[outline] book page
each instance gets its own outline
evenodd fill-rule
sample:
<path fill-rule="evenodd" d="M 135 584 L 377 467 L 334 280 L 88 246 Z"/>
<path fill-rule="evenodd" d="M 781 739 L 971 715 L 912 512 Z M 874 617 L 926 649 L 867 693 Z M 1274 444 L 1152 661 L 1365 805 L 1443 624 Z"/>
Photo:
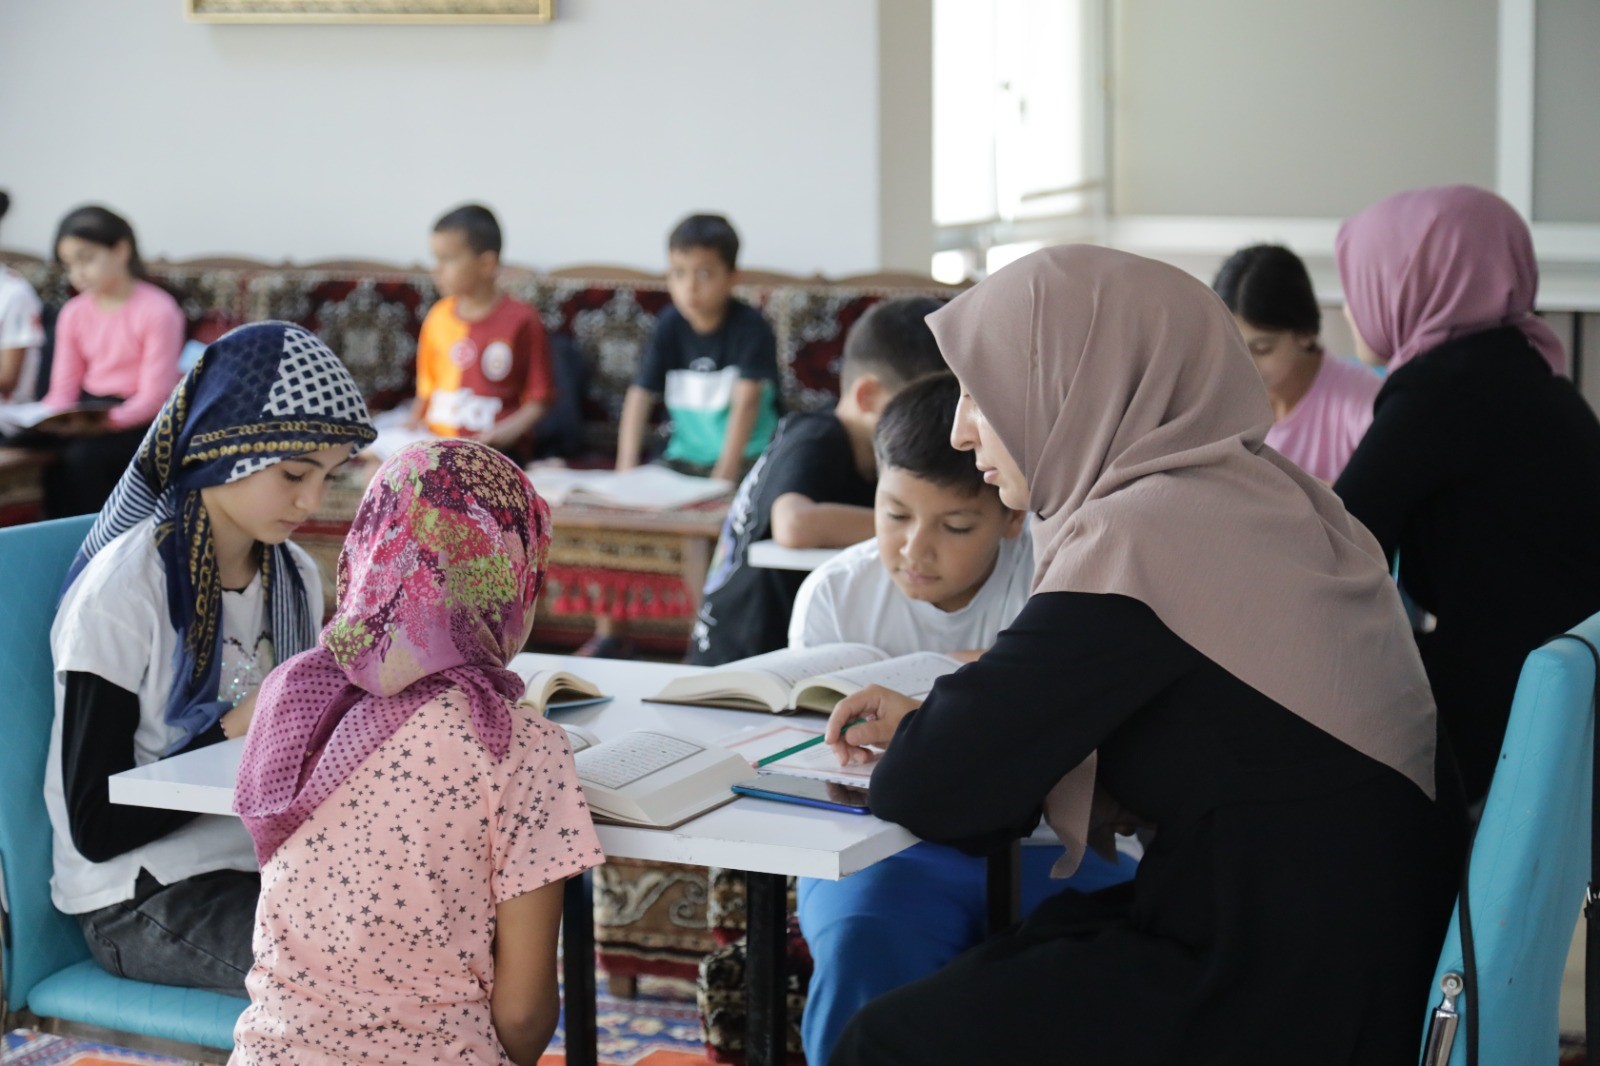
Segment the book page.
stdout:
<path fill-rule="evenodd" d="M 524 683 L 524 693 L 518 702 L 544 713 L 559 709 L 569 709 L 593 705 L 609 701 L 611 697 L 602 694 L 594 683 L 575 674 L 560 670 L 541 670 L 531 672 L 515 671 Z"/>
<path fill-rule="evenodd" d="M 875 763 L 852 766 L 841 766 L 830 748 L 820 743 L 763 765 L 761 769 L 864 787 L 869 783 Z M 750 727 L 720 739 L 718 745 L 733 751 L 747 759 L 753 767 L 762 760 L 822 735 L 822 731 L 785 723 L 769 727 Z"/>
<path fill-rule="evenodd" d="M 647 510 L 670 510 L 726 495 L 735 487 L 729 482 L 681 474 L 666 468 L 648 464 L 622 472 L 603 470 L 584 470 L 538 465 L 530 466 L 527 471 L 537 490 L 548 500 L 559 502 L 584 499 L 606 506 Z"/>
<path fill-rule="evenodd" d="M 562 728 L 568 737 L 571 751 L 574 756 L 583 751 L 598 744 L 598 739 L 592 734 L 575 726 L 563 724 Z"/>
<path fill-rule="evenodd" d="M 85 412 L 102 412 L 115 405 L 114 401 L 96 400 L 82 402 L 66 408 L 51 407 L 43 401 L 0 403 L 0 431 L 13 432 L 34 428 L 55 417 Z"/>
<path fill-rule="evenodd" d="M 381 462 L 385 460 L 412 443 L 429 442 L 441 439 L 425 427 L 413 429 L 408 426 L 397 426 L 379 429 L 375 440 L 367 448 L 368 453 Z"/>
<path fill-rule="evenodd" d="M 632 785 L 659 771 L 705 751 L 704 747 L 680 738 L 656 733 L 635 732 L 587 749 L 575 761 L 581 783 L 593 783 L 603 788 L 617 790 Z"/>
<path fill-rule="evenodd" d="M 909 696 L 925 696 L 930 692 L 937 679 L 955 671 L 961 665 L 957 660 L 941 654 L 929 652 L 919 652 L 908 655 L 836 671 L 821 680 L 845 682 L 851 686 L 850 693 L 870 685 L 879 685 Z"/>
<path fill-rule="evenodd" d="M 804 680 L 826 674 L 839 674 L 856 667 L 862 667 L 880 662 L 886 658 L 884 653 L 867 645 L 842 643 L 822 645 L 806 649 L 784 649 L 728 663 L 711 672 L 737 672 L 758 671 L 769 675 L 788 688 Z"/>

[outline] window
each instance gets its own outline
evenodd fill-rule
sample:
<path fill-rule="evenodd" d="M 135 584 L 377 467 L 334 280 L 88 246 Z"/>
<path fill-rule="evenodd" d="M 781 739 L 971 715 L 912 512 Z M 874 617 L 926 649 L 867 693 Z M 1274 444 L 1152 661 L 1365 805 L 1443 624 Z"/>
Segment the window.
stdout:
<path fill-rule="evenodd" d="M 1100 135 L 1100 18 L 1103 0 L 934 0 L 934 209 L 938 251 L 932 265 L 935 276 L 948 280 L 987 271 L 997 246 L 1079 237 L 1103 210 Z"/>

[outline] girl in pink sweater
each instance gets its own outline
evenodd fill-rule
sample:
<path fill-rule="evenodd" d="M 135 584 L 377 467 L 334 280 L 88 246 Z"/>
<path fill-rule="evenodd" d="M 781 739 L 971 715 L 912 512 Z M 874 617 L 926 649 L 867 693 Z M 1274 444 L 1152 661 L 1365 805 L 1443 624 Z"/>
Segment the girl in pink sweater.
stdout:
<path fill-rule="evenodd" d="M 1221 267 L 1212 285 L 1235 318 L 1268 393 L 1276 421 L 1266 435 L 1267 444 L 1327 484 L 1336 480 L 1373 420 L 1373 403 L 1383 380 L 1368 367 L 1326 353 L 1320 339 L 1321 312 L 1304 263 L 1286 247 L 1257 244 L 1237 251 Z"/>
<path fill-rule="evenodd" d="M 45 509 L 50 517 L 97 512 L 141 442 L 145 431 L 180 378 L 178 364 L 187 324 L 174 298 L 148 280 L 133 230 L 126 220 L 102 206 L 85 206 L 68 213 L 58 228 L 54 251 L 78 293 L 62 307 L 57 320 L 46 405 L 65 409 L 90 398 L 115 402 L 102 418 L 86 418 L 69 422 L 55 431 L 62 440 L 60 459 L 46 479 Z"/>

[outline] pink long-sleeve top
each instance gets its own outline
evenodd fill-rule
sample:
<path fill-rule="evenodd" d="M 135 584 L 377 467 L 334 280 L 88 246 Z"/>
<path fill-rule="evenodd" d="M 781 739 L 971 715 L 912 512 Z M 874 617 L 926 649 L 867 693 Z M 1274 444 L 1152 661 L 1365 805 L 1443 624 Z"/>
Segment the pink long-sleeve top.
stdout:
<path fill-rule="evenodd" d="M 90 293 L 78 294 L 63 305 L 58 318 L 49 389 L 43 402 L 62 409 L 78 403 L 82 393 L 121 397 L 124 401 L 108 412 L 108 421 L 113 428 L 130 428 L 151 422 L 181 377 L 178 365 L 186 328 L 185 318 L 175 300 L 161 288 L 139 279 L 128 299 L 114 310 L 101 310 Z"/>

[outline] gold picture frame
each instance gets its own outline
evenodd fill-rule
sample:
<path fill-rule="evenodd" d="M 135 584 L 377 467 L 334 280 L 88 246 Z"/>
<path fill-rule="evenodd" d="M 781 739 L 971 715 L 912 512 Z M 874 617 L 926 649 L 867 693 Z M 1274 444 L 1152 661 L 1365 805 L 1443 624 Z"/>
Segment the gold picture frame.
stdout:
<path fill-rule="evenodd" d="M 185 0 L 187 18 L 193 21 L 224 23 L 259 23 L 476 24 L 547 23 L 553 18 L 555 0 Z"/>

